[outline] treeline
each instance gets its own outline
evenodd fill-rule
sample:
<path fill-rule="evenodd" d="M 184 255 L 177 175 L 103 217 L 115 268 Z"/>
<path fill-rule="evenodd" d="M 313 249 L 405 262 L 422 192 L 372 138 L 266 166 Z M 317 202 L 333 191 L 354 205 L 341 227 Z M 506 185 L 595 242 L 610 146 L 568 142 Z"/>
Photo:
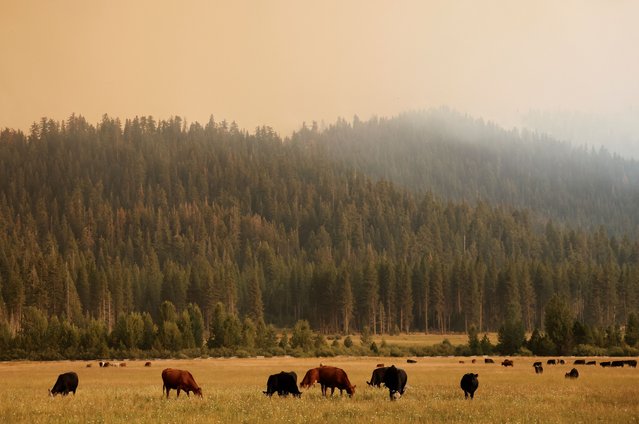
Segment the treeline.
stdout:
<path fill-rule="evenodd" d="M 282 140 L 267 126 L 250 134 L 227 122 L 187 123 L 179 118 L 157 122 L 148 116 L 122 121 L 106 117 L 96 126 L 76 115 L 61 123 L 43 119 L 27 134 L 5 129 L 0 135 L 0 321 L 13 340 L 21 335 L 28 315 L 37 309 L 46 317 L 83 329 L 95 323 L 111 334 L 123 318 L 137 313 L 161 327 L 161 304 L 171 302 L 179 318 L 194 304 L 202 314 L 204 340 L 215 339 L 215 311 L 218 304 L 242 326 L 245 320 L 286 329 L 305 319 L 313 329 L 325 334 L 467 331 L 473 325 L 481 332 L 498 330 L 505 321 L 521 322 L 526 331 L 542 328 L 546 305 L 557 292 L 569 299 L 576 319 L 597 329 L 626 323 L 630 313 L 639 310 L 639 245 L 636 240 L 609 236 L 604 226 L 592 232 L 548 222 L 539 230 L 528 211 L 483 203 L 450 202 L 429 193 L 418 195 L 384 181 L 376 182 L 301 140 Z"/>
<path fill-rule="evenodd" d="M 496 125 L 445 109 L 435 109 L 423 112 L 406 113 L 393 118 L 373 118 L 365 122 L 356 118 L 351 122 L 340 120 L 322 130 L 315 125 L 304 127 L 294 135 L 293 139 L 310 143 L 338 160 L 376 178 L 392 181 L 417 193 L 432 192 L 446 200 L 474 202 L 480 200 L 496 206 L 505 205 L 532 211 L 531 218 L 542 223 L 549 219 L 570 226 L 594 231 L 603 224 L 611 234 L 636 238 L 639 234 L 639 215 L 635 212 L 639 206 L 639 163 L 612 154 L 599 146 L 573 145 L 525 130 L 506 130 Z"/>

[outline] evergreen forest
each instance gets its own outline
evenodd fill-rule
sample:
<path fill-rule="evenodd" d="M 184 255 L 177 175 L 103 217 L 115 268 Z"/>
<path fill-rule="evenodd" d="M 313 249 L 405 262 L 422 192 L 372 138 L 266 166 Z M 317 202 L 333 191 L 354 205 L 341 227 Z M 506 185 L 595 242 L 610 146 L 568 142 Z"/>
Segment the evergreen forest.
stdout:
<path fill-rule="evenodd" d="M 230 122 L 189 123 L 178 117 L 160 121 L 145 116 L 122 121 L 106 116 L 96 125 L 75 114 L 61 122 L 43 118 L 28 133 L 7 129 L 0 132 L 0 351 L 4 358 L 99 357 L 119 353 L 199 351 L 221 352 L 252 351 L 283 353 L 287 348 L 326 347 L 325 335 L 379 334 L 467 332 L 472 352 L 478 352 L 478 333 L 499 332 L 502 352 L 567 353 L 588 347 L 635 349 L 636 314 L 639 310 L 638 165 L 601 150 L 573 147 L 538 135 L 515 133 L 450 112 L 440 111 L 384 119 L 340 121 L 327 127 L 305 126 L 284 140 L 271 127 L 258 127 L 251 133 Z"/>

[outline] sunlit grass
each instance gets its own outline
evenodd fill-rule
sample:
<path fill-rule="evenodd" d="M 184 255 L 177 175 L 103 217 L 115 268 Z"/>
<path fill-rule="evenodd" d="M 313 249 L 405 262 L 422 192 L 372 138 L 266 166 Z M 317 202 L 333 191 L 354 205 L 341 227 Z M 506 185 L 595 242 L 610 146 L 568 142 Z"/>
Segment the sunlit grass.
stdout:
<path fill-rule="evenodd" d="M 496 364 L 470 363 L 469 358 L 418 358 L 417 364 L 407 364 L 404 358 L 338 358 L 310 358 L 218 359 L 154 361 L 152 367 L 146 368 L 143 361 L 131 361 L 126 368 L 86 368 L 85 362 L 19 363 L 0 363 L 0 378 L 3 386 L 0 401 L 0 420 L 7 423 L 38 422 L 70 423 L 200 422 L 246 423 L 265 422 L 318 423 L 346 421 L 379 423 L 406 422 L 635 422 L 639 419 L 639 370 L 580 366 L 580 379 L 567 381 L 563 375 L 573 366 L 570 358 L 566 365 L 546 366 L 544 374 L 535 375 L 531 365 L 535 358 L 515 358 L 515 367 L 506 369 Z M 317 366 L 320 362 L 344 368 L 357 388 L 353 398 L 336 394 L 333 398 L 323 399 L 318 386 L 305 391 L 301 399 L 274 397 L 270 399 L 262 394 L 268 375 L 284 370 L 296 372 L 300 381 L 306 369 Z M 408 389 L 403 398 L 396 402 L 388 401 L 388 390 L 369 388 L 366 383 L 376 363 L 397 364 L 408 372 Z M 162 397 L 161 370 L 168 366 L 190 370 L 203 390 L 204 398 L 180 396 L 177 400 L 173 391 L 169 400 Z M 81 380 L 76 396 L 49 398 L 47 394 L 58 374 L 67 371 L 77 371 Z M 462 374 L 473 371 L 479 374 L 480 385 L 474 401 L 466 401 L 458 385 Z"/>

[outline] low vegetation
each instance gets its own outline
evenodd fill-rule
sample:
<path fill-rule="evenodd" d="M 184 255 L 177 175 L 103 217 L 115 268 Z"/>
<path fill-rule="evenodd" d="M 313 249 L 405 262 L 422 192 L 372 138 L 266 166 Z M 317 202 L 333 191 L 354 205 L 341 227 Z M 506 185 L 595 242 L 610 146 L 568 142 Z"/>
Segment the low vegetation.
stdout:
<path fill-rule="evenodd" d="M 344 357 L 325 358 L 275 358 L 178 360 L 154 360 L 149 368 L 141 361 L 127 361 L 127 367 L 101 368 L 94 361 L 89 369 L 83 361 L 0 363 L 0 377 L 6 389 L 0 402 L 0 419 L 4 422 L 18 423 L 121 422 L 133 423 L 142 422 L 291 422 L 295 423 L 364 422 L 381 423 L 394 422 L 630 422 L 638 416 L 639 370 L 630 368 L 613 369 L 596 366 L 579 366 L 580 378 L 568 381 L 563 375 L 573 367 L 574 358 L 566 358 L 566 365 L 547 366 L 543 357 L 545 372 L 539 376 L 534 373 L 532 363 L 541 358 L 514 358 L 514 367 L 503 368 L 496 357 L 496 364 L 470 363 L 470 358 L 416 358 L 417 363 L 407 364 L 406 358 Z M 303 391 L 302 399 L 274 397 L 270 399 L 263 395 L 268 375 L 284 370 L 297 372 L 299 381 L 307 369 L 318 366 L 319 362 L 343 368 L 357 387 L 353 398 L 335 396 L 329 399 L 321 398 L 319 386 Z M 395 364 L 408 372 L 408 390 L 398 402 L 388 401 L 388 390 L 367 387 L 366 383 L 377 363 Z M 162 397 L 161 370 L 167 366 L 190 370 L 203 391 L 204 399 L 182 396 L 176 400 L 174 391 L 168 400 Z M 75 396 L 49 398 L 47 392 L 59 373 L 76 370 L 81 381 Z M 479 387 L 473 401 L 465 400 L 459 385 L 461 376 L 468 372 L 479 373 Z"/>

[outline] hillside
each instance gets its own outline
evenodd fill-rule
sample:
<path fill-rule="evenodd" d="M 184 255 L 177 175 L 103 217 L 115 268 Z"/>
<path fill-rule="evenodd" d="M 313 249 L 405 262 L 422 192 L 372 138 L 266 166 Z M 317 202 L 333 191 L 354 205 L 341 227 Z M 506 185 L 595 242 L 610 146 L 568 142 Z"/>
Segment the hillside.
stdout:
<path fill-rule="evenodd" d="M 443 109 L 419 113 L 407 113 L 391 119 L 373 119 L 363 122 L 356 119 L 351 123 L 341 120 L 322 131 L 306 127 L 294 134 L 293 139 L 323 149 L 333 157 L 377 179 L 386 179 L 418 193 L 432 192 L 446 200 L 472 202 L 483 201 L 493 205 L 530 209 L 533 219 L 543 224 L 550 218 L 558 223 L 591 231 L 603 226 L 613 235 L 636 237 L 639 233 L 639 163 L 614 156 L 603 150 L 594 151 L 560 142 L 535 133 L 511 131 Z"/>
<path fill-rule="evenodd" d="M 0 134 L 0 306 L 1 320 L 14 332 L 23 327 L 25 310 L 35 308 L 81 327 L 95 319 L 113 329 L 120 316 L 145 311 L 159 324 L 167 317 L 160 307 L 163 301 L 171 301 L 179 314 L 196 304 L 202 314 L 207 335 L 213 333 L 217 306 L 234 316 L 289 327 L 302 318 L 323 332 L 349 332 L 369 328 L 372 332 L 423 331 L 464 331 L 472 324 L 484 331 L 495 330 L 506 320 L 520 320 L 528 330 L 543 326 L 544 307 L 555 292 L 570 297 L 576 318 L 594 327 L 625 323 L 630 312 L 639 310 L 639 246 L 635 239 L 609 237 L 604 230 L 591 231 L 548 223 L 539 232 L 528 211 L 503 205 L 489 206 L 489 196 L 505 196 L 506 189 L 488 183 L 494 161 L 501 157 L 503 174 L 523 175 L 525 169 L 507 164 L 495 149 L 476 147 L 468 159 L 457 167 L 460 172 L 484 165 L 481 178 L 469 178 L 468 185 L 459 172 L 446 179 L 443 171 L 453 158 L 439 160 L 441 190 L 451 188 L 449 200 L 440 195 L 407 190 L 390 182 L 376 181 L 299 138 L 284 143 L 270 128 L 258 128 L 252 135 L 224 121 L 188 125 L 179 118 L 156 122 L 149 116 L 121 121 L 106 117 L 94 126 L 75 115 L 63 123 L 44 119 L 33 126 L 29 135 L 7 129 Z M 338 126 L 313 136 L 320 140 L 344 141 L 343 155 L 354 155 L 364 138 L 386 139 L 385 132 L 408 131 L 397 120 Z M 591 186 L 605 183 L 592 178 L 583 197 L 572 196 L 555 209 L 567 211 L 591 195 L 594 209 L 604 211 L 618 195 L 615 188 L 602 198 Z M 629 183 L 617 182 L 621 171 L 599 168 L 609 183 L 630 192 L 636 169 L 630 165 L 624 175 Z M 540 205 L 563 195 L 532 186 Z M 409 171 L 415 164 L 402 166 L 388 153 L 390 166 L 377 172 Z M 524 181 L 513 179 L 512 197 L 523 198 Z M 428 152 L 436 146 L 453 153 L 457 144 L 434 143 L 423 148 Z M 582 159 L 612 164 L 616 159 L 583 154 Z M 363 166 L 384 155 L 383 144 L 375 156 L 363 156 Z M 529 180 L 552 184 L 538 174 Z M 567 166 L 558 166 L 556 173 L 568 175 Z M 531 160 L 520 150 L 519 163 Z M 566 157 L 549 153 L 561 164 Z M 466 195 L 479 189 L 485 196 Z M 346 143 L 352 133 L 355 142 Z"/>

